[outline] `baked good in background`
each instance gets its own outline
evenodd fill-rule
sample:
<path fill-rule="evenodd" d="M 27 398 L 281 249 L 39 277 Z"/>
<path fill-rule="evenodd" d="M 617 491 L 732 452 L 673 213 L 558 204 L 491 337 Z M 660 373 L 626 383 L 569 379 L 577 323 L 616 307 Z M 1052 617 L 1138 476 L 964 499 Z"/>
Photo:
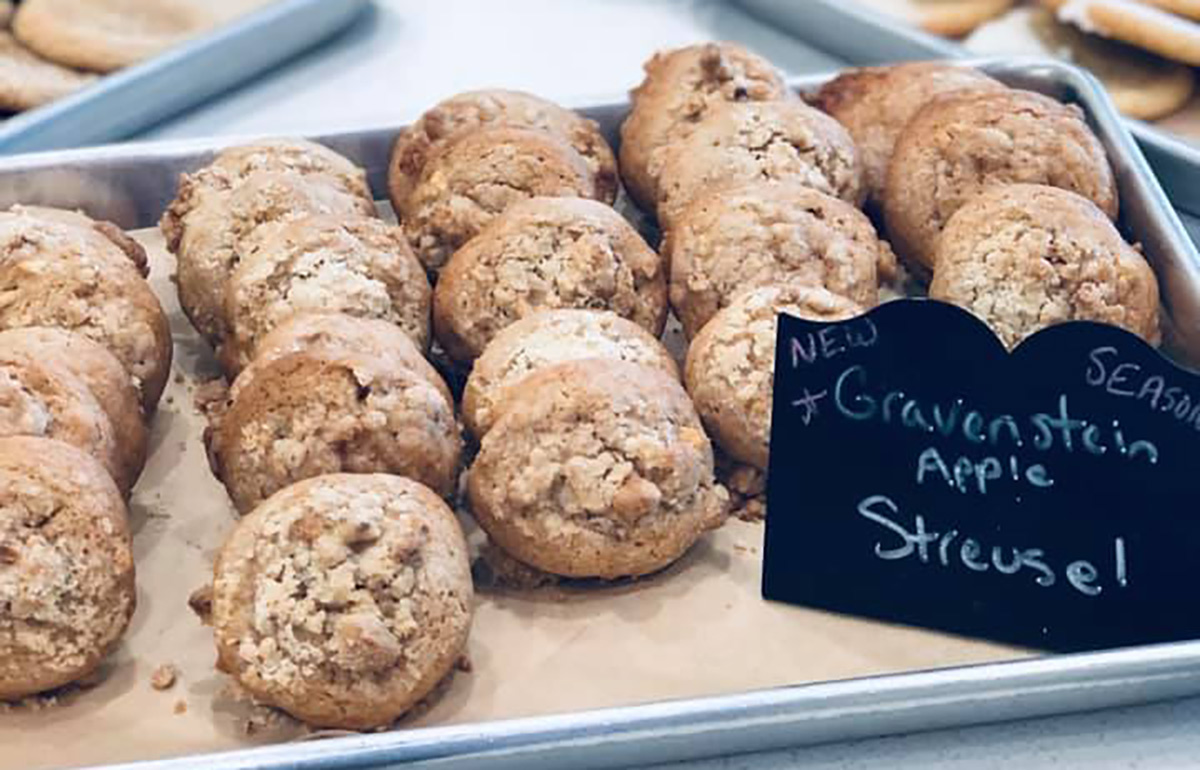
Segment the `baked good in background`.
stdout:
<path fill-rule="evenodd" d="M 661 228 L 669 231 L 690 201 L 714 187 L 763 179 L 785 180 L 818 190 L 860 206 L 865 196 L 862 167 L 854 143 L 846 129 L 829 115 L 798 100 L 764 102 L 722 103 L 711 106 L 689 135 L 666 149 L 658 185 L 659 197 L 656 210 Z"/>
<path fill-rule="evenodd" d="M 271 496 L 240 521 L 219 553 L 214 571 L 212 624 L 218 653 L 218 666 L 261 702 L 275 706 L 314 726 L 353 729 L 385 728 L 420 701 L 451 672 L 465 650 L 471 622 L 473 594 L 466 540 L 452 511 L 434 492 L 406 478 L 380 474 L 333 474 L 301 481 Z"/>
<path fill-rule="evenodd" d="M 76 331 L 107 348 L 126 368 L 138 389 L 144 411 L 148 414 L 154 411 L 169 374 L 173 351 L 169 325 L 161 304 L 143 277 L 144 261 L 139 266 L 122 247 L 95 228 L 78 226 L 40 214 L 35 210 L 17 208 L 0 214 L 0 308 L 0 330 L 32 326 L 47 326 Z"/>
<path fill-rule="evenodd" d="M 67 444 L 42 437 L 0 437 L 0 699 L 15 699 L 68 684 L 91 673 L 118 643 L 132 616 L 136 602 L 132 549 L 125 503 L 108 473 L 93 457 Z"/>
<path fill-rule="evenodd" d="M 395 360 L 336 346 L 315 346 L 255 365 L 249 383 L 234 388 L 236 394 L 211 431 L 209 451 L 214 473 L 223 482 L 236 509 L 243 514 L 279 490 L 304 479 L 331 473 L 389 473 L 411 477 L 449 497 L 456 490 L 462 443 L 453 403 L 445 398 L 445 385 L 435 385 L 425 372 L 412 369 Z"/>
<path fill-rule="evenodd" d="M 227 372 L 236 373 L 251 361 L 261 338 L 290 316 L 304 311 L 341 312 L 356 316 L 378 318 L 397 324 L 423 350 L 429 345 L 431 290 L 422 267 L 412 253 L 401 228 L 375 219 L 331 214 L 305 216 L 259 227 L 230 278 L 225 291 L 225 313 L 231 329 L 218 354 Z"/>
<path fill-rule="evenodd" d="M 332 213 L 372 215 L 375 206 L 363 171 L 341 155 L 321 145 L 304 140 L 276 139 L 228 148 L 217 154 L 212 163 L 190 174 L 181 174 L 177 194 L 161 217 L 160 226 L 169 248 L 177 257 L 177 281 L 180 304 L 194 326 L 212 347 L 218 348 L 228 334 L 229 323 L 224 314 L 224 297 L 228 280 L 240 260 L 247 241 L 260 224 L 289 219 L 303 214 Z"/>
<path fill-rule="evenodd" d="M 7 375 L 0 387 L 7 392 L 0 405 L 0 412 L 7 416 L 0 420 L 0 430 L 11 429 L 17 424 L 26 423 L 26 429 L 17 432 L 29 435 L 44 435 L 71 443 L 92 454 L 109 470 L 120 489 L 127 495 L 143 469 L 148 452 L 148 434 L 137 393 L 127 372 L 107 349 L 78 333 L 51 327 L 27 327 L 0 331 L 0 365 Z M 80 441 L 61 435 L 62 430 L 70 430 L 80 439 L 80 430 L 91 435 L 91 441 Z M 8 387 L 19 382 L 32 384 L 16 392 Z M 91 398 L 79 397 L 79 384 L 85 387 Z M 98 407 L 107 420 L 99 420 L 94 410 Z M 111 448 L 105 437 L 111 434 Z"/>
<path fill-rule="evenodd" d="M 472 513 L 494 542 L 515 560 L 549 573 L 577 578 L 596 577 L 609 579 L 653 573 L 681 557 L 703 533 L 724 523 L 729 494 L 714 478 L 712 448 L 686 392 L 675 378 L 661 371 L 613 359 L 587 359 L 550 366 L 532 374 L 508 400 L 502 414 L 482 440 L 480 450 L 468 473 L 468 497 Z"/>
<path fill-rule="evenodd" d="M 328 214 L 346 217 L 375 215 L 374 204 L 362 195 L 348 190 L 334 177 L 321 174 L 300 175 L 275 171 L 254 171 L 226 194 L 199 196 L 197 204 L 189 214 L 177 250 L 177 284 L 180 300 L 193 323 L 213 348 L 219 348 L 229 334 L 231 321 L 225 317 L 225 296 L 230 278 L 240 263 L 254 236 L 262 225 L 287 221 L 311 215 Z"/>
<path fill-rule="evenodd" d="M 890 162 L 883 206 L 888 236 L 897 254 L 919 273 L 933 269 L 937 237 L 954 211 L 990 185 L 1005 183 L 1047 184 L 1076 192 L 1093 201 L 1106 216 L 1115 220 L 1118 213 L 1117 185 L 1103 147 L 1088 126 L 1080 109 L 1029 91 L 1012 89 L 996 92 L 973 92 L 950 94 L 923 107 L 902 131 Z"/>
<path fill-rule="evenodd" d="M 13 31 L 23 43 L 46 58 L 71 67 L 99 72 L 109 72 L 140 62 L 201 33 L 266 4 L 271 0 L 86 0 L 22 0 L 12 21 Z"/>
<path fill-rule="evenodd" d="M 921 107 L 940 95 L 959 90 L 1003 90 L 1004 85 L 974 68 L 938 62 L 914 62 L 889 66 L 860 68 L 844 71 L 820 88 L 814 99 L 814 104 L 837 119 L 849 132 L 858 151 L 869 201 L 875 206 L 882 202 L 888 163 L 899 134 Z"/>
<path fill-rule="evenodd" d="M 695 337 L 709 320 L 740 291 L 787 279 L 824 287 L 869 308 L 878 302 L 880 272 L 889 277 L 895 273 L 895 259 L 888 244 L 881 240 L 867 216 L 850 204 L 821 192 L 789 182 L 757 181 L 721 188 L 696 198 L 678 217 L 663 243 L 663 254 L 670 267 L 670 301 L 688 336 Z"/>
<path fill-rule="evenodd" d="M 1011 8 L 1018 0 L 856 0 L 859 4 L 904 21 L 933 34 L 957 37 L 967 34 L 981 24 Z"/>
<path fill-rule="evenodd" d="M 1017 8 L 975 30 L 963 43 L 967 50 L 978 55 L 1029 55 L 1058 57 L 1087 69 L 1101 81 L 1119 111 L 1131 117 L 1147 120 L 1155 120 L 1173 114 L 1186 104 L 1193 94 L 1195 75 L 1190 67 L 1155 55 L 1141 49 L 1085 32 L 1074 26 L 1058 20 L 1052 10 L 1042 5 L 1030 5 Z"/>
<path fill-rule="evenodd" d="M 513 204 L 456 253 L 442 271 L 434 293 L 434 325 L 437 338 L 450 356 L 462 364 L 471 362 L 505 326 L 537 310 L 560 308 L 607 309 L 631 320 L 657 336 L 662 332 L 667 316 L 666 277 L 660 258 L 621 215 L 604 203 L 578 198 L 538 198 Z"/>
<path fill-rule="evenodd" d="M 393 145 L 388 170 L 388 193 L 395 211 L 406 210 L 406 200 L 418 183 L 428 159 L 451 139 L 482 126 L 500 125 L 540 130 L 568 143 L 582 158 L 597 182 L 600 199 L 610 203 L 615 199 L 618 177 L 614 155 L 595 122 L 545 99 L 525 92 L 501 89 L 487 89 L 461 93 L 447 98 L 428 110 L 413 124 L 401 130 Z"/>
<path fill-rule="evenodd" d="M 629 193 L 644 210 L 653 211 L 659 197 L 658 183 L 665 151 L 688 136 L 712 105 L 724 102 L 768 101 L 793 98 L 780 72 L 766 60 L 737 44 L 729 42 L 709 42 L 657 53 L 643 65 L 646 78 L 630 92 L 631 110 L 621 127 L 620 161 L 622 178 Z"/>
<path fill-rule="evenodd" d="M 438 271 L 455 252 L 513 204 L 540 196 L 592 198 L 610 204 L 615 190 L 589 167 L 588 161 L 563 139 L 546 131 L 489 124 L 454 136 L 430 154 L 415 185 L 396 212 L 419 259 L 429 271 Z"/>
<path fill-rule="evenodd" d="M 522 388 L 527 377 L 545 367 L 565 362 L 589 358 L 605 358 L 637 364 L 659 370 L 678 379 L 679 371 L 673 358 L 657 337 L 642 327 L 610 311 L 571 308 L 539 311 L 515 321 L 501 331 L 489 342 L 473 365 L 463 393 L 462 412 L 465 425 L 477 438 L 485 435 L 503 410 L 505 401 Z"/>
<path fill-rule="evenodd" d="M 704 424 L 718 447 L 735 460 L 766 471 L 768 462 L 778 314 L 786 313 L 808 320 L 829 322 L 854 318 L 867 310 L 862 305 L 818 286 L 794 281 L 767 285 L 741 292 L 706 324 L 689 347 L 685 367 L 686 387 Z"/>
<path fill-rule="evenodd" d="M 1194 6 L 1177 0 L 1152 0 L 1148 2 L 1135 2 L 1127 0 L 1038 0 L 1056 11 L 1059 19 L 1072 24 L 1085 31 L 1130 44 L 1167 58 L 1194 66 L 1200 66 L 1200 23 L 1178 13 L 1185 9 L 1195 16 Z"/>
<path fill-rule="evenodd" d="M 988 324 L 1009 349 L 1039 329 L 1068 320 L 1098 321 L 1122 327 L 1156 346 L 1159 341 L 1159 293 L 1155 274 L 1139 252 L 1124 241 L 1105 213 L 1084 197 L 1056 188 L 1039 185 L 1002 185 L 993 187 L 967 202 L 949 219 L 938 245 L 930 297 L 964 307 Z"/>
<path fill-rule="evenodd" d="M 94 75 L 77 71 L 41 57 L 21 44 L 11 33 L 3 29 L 4 24 L 0 21 L 0 112 L 17 112 L 38 107 L 66 96 L 90 83 L 95 79 Z M 5 13 L 4 6 L 0 4 L 0 17 Z"/>
<path fill-rule="evenodd" d="M 351 350 L 410 369 L 429 380 L 442 394 L 448 403 L 453 403 L 453 396 L 441 376 L 425 357 L 421 350 L 399 326 L 391 322 L 370 318 L 361 318 L 338 312 L 305 312 L 291 316 L 265 336 L 258 345 L 254 360 L 242 371 L 234 382 L 230 392 L 232 398 L 252 380 L 256 371 L 273 361 L 291 354 L 318 349 Z"/>

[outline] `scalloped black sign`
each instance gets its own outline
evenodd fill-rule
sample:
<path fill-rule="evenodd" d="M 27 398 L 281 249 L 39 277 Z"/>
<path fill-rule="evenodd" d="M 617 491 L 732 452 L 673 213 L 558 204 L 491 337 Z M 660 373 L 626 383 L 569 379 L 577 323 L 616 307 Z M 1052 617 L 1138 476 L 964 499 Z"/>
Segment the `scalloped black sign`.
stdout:
<path fill-rule="evenodd" d="M 763 588 L 765 598 L 1044 649 L 1068 651 L 1200 638 L 1200 613 L 1192 603 L 1200 561 L 1200 377 L 1179 368 L 1141 340 L 1115 327 L 1078 321 L 1035 333 L 1010 354 L 982 322 L 957 307 L 925 299 L 889 302 L 854 320 L 823 324 L 781 315 L 777 346 Z"/>

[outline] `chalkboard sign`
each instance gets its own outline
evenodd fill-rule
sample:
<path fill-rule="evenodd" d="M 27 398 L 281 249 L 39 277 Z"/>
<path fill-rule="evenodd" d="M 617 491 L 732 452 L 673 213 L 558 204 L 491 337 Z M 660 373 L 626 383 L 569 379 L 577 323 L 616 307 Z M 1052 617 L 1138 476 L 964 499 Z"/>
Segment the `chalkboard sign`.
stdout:
<path fill-rule="evenodd" d="M 1200 613 L 1195 602 L 1200 573 L 1200 378 L 1176 366 L 1138 338 L 1114 327 L 1078 321 L 1037 332 L 1010 354 L 984 324 L 960 308 L 926 299 L 885 303 L 857 320 L 823 324 L 782 315 L 779 322 L 769 476 L 763 594 L 772 599 L 1049 650 L 1086 650 L 1141 643 L 1200 638 Z"/>

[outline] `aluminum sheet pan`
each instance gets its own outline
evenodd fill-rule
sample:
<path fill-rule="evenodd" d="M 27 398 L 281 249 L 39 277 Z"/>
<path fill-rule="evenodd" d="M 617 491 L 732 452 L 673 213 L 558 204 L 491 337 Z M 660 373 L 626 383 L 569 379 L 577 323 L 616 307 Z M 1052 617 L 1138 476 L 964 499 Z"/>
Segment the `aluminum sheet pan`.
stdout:
<path fill-rule="evenodd" d="M 278 0 L 267 6 L 141 63 L 98 79 L 94 84 L 48 105 L 19 114 L 0 123 L 0 153 L 30 152 L 111 142 L 126 138 L 258 75 L 277 64 L 325 40 L 346 27 L 370 5 L 370 0 Z"/>
<path fill-rule="evenodd" d="M 120 766 L 145 770 L 165 770 L 202 765 L 216 770 L 349 769 L 381 767 L 494 768 L 613 768 L 783 748 L 823 742 L 1104 708 L 1186 696 L 1200 692 L 1200 642 L 1187 642 L 832 682 L 552 716 L 351 736 L 210 755 Z M 179 172 L 203 166 L 220 147 L 244 139 L 131 145 L 0 158 L 0 209 L 16 202 L 79 207 L 132 228 L 152 226 L 175 190 Z M 1076 69 L 1056 63 L 979 62 L 981 67 L 1006 82 L 1082 103 L 1111 156 L 1124 204 L 1123 227 L 1144 243 L 1171 296 L 1173 313 L 1195 319 L 1200 302 L 1200 273 L 1196 251 L 1138 149 L 1093 79 Z M 397 128 L 392 127 L 317 137 L 366 166 L 375 191 L 382 191 L 388 150 Z M 616 104 L 586 109 L 612 140 L 627 106 Z M 813 89 L 829 76 L 795 79 L 798 90 Z"/>
<path fill-rule="evenodd" d="M 871 65 L 932 58 L 969 58 L 973 55 L 954 42 L 923 32 L 849 0 L 806 0 L 802 2 L 788 2 L 780 0 L 735 0 L 740 6 L 759 19 L 777 26 L 805 43 L 854 65 Z M 1127 120 L 1128 125 L 1174 206 L 1197 218 L 1192 228 L 1200 233 L 1200 149 L 1182 141 L 1142 121 Z"/>

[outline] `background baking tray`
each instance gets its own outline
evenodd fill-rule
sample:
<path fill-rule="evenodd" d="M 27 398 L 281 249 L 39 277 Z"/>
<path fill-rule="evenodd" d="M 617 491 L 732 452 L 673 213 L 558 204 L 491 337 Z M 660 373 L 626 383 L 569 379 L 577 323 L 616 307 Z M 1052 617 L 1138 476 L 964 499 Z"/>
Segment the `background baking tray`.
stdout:
<path fill-rule="evenodd" d="M 130 136 L 257 75 L 296 54 L 323 41 L 345 28 L 370 4 L 370 0 L 279 0 L 148 60 L 103 77 L 75 93 L 36 109 L 26 111 L 0 122 L 0 153 L 39 151 L 116 141 Z"/>
<path fill-rule="evenodd" d="M 734 0 L 744 9 L 761 20 L 774 25 L 807 44 L 856 66 L 880 64 L 919 59 L 970 58 L 974 56 L 952 41 L 929 34 L 871 9 L 847 0 L 806 0 L 802 2 L 782 2 L 778 0 Z M 1200 239 L 1200 149 L 1141 121 L 1125 119 L 1173 205 L 1185 215 L 1184 223 L 1194 239 Z"/>
<path fill-rule="evenodd" d="M 220 770 L 344 769 L 376 767 L 489 768 L 626 767 L 846 739 L 1111 707 L 1200 693 L 1200 641 L 860 678 L 582 712 L 404 730 L 245 750 L 204 757 L 203 766 Z M 178 173 L 204 165 L 216 149 L 238 140 L 133 145 L 49 153 L 0 159 L 0 209 L 16 202 L 78 207 L 131 228 L 152 227 L 177 187 Z M 995 64 L 984 67 L 1002 80 L 1082 102 L 1111 154 L 1125 204 L 1125 225 L 1160 264 L 1175 261 L 1195 269 L 1196 254 L 1140 154 L 1095 83 L 1077 70 L 1053 63 L 1029 65 Z M 324 137 L 324 141 L 367 167 L 374 190 L 381 192 L 393 127 Z M 610 105 L 586 110 L 614 141 L 626 105 Z M 124 767 L 163 770 L 197 766 L 194 756 Z M 218 487 L 205 473 L 207 486 L 193 504 L 225 506 Z M 779 653 L 794 658 L 765 664 L 768 673 L 811 655 L 811 650 L 799 645 Z M 876 647 L 896 629 L 856 619 Z M 173 473 L 185 472 L 168 444 L 156 458 Z M 114 709 L 92 709 L 84 719 L 105 718 L 101 730 L 115 730 Z M 158 541 L 150 553 L 172 562 L 171 542 Z M 35 714 L 26 729 L 41 757 L 50 749 L 37 741 Z M 802 611 L 762 602 L 755 592 L 737 598 L 764 607 Z M 793 81 L 798 89 L 812 89 L 826 78 L 810 77 Z M 44 715 L 60 723 L 72 717 L 69 709 Z M 1185 268 L 1192 303 L 1200 285 Z M 731 661 L 742 657 L 736 641 L 725 646 Z M 197 352 L 180 343 L 180 358 L 193 358 Z M 688 670 L 676 673 L 685 680 L 705 672 Z M 912 636 L 908 643 L 922 645 L 933 638 Z M 739 633 L 761 635 L 764 629 L 745 627 Z M 180 417 L 170 404 L 163 407 L 173 421 Z M 71 729 L 86 746 L 87 731 Z M 208 531 L 214 526 L 201 520 L 192 525 Z M 669 577 L 668 584 L 688 576 L 690 571 Z M 175 627 L 195 622 L 176 618 Z M 626 661 L 614 659 L 600 671 Z"/>

